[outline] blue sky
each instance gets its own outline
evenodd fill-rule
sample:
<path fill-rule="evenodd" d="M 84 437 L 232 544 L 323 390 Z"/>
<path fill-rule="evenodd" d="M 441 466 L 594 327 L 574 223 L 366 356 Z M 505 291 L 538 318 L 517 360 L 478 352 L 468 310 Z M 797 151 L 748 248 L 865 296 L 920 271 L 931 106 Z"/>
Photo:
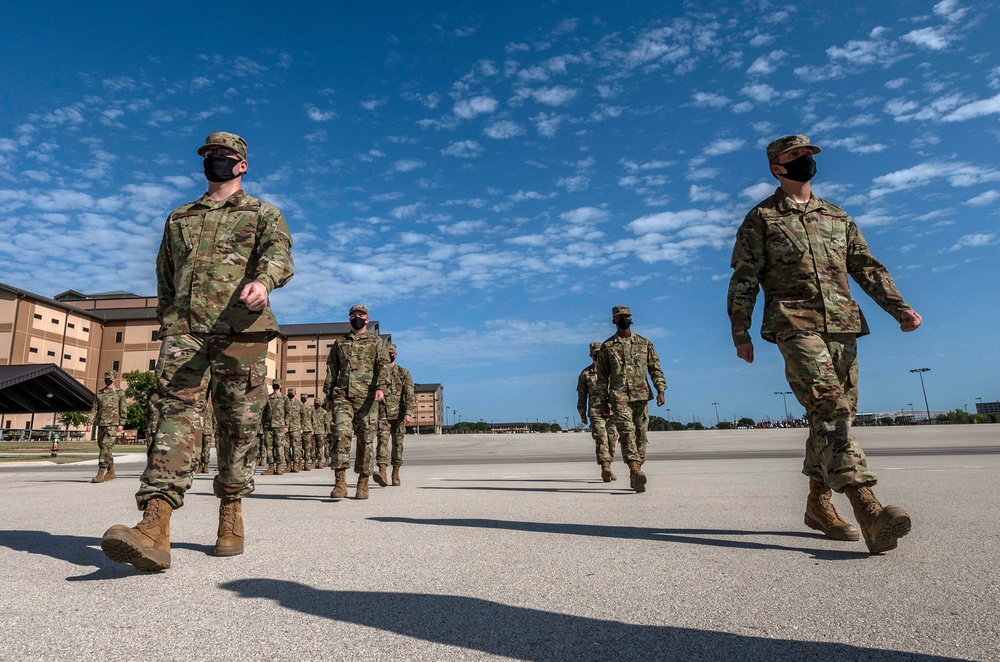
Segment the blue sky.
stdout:
<path fill-rule="evenodd" d="M 196 149 L 211 130 L 236 131 L 250 143 L 245 190 L 281 207 L 293 232 L 296 276 L 271 299 L 282 324 L 345 320 L 349 305 L 363 301 L 395 340 L 416 381 L 444 383 L 446 404 L 467 420 L 573 420 L 576 376 L 588 362 L 587 343 L 611 336 L 610 308 L 619 303 L 632 306 L 636 331 L 655 341 L 670 389 L 661 416 L 712 423 L 716 401 L 722 418 L 782 416 L 783 367 L 777 350 L 756 335 L 757 361 L 751 366 L 736 360 L 724 307 L 734 231 L 748 210 L 773 190 L 763 149 L 771 139 L 802 132 L 823 148 L 813 191 L 850 212 L 925 324 L 908 335 L 855 288 L 874 333 L 860 341 L 862 412 L 921 407 L 920 383 L 908 370 L 924 366 L 932 410 L 1000 399 L 997 296 L 1000 199 L 1000 60 L 997 50 L 1000 16 L 996 2 L 709 2 L 318 3 L 306 9 L 280 3 L 7 3 L 0 10 L 5 35 L 0 46 L 0 281 L 48 296 L 66 290 L 155 292 L 154 261 L 166 213 L 206 190 Z"/>

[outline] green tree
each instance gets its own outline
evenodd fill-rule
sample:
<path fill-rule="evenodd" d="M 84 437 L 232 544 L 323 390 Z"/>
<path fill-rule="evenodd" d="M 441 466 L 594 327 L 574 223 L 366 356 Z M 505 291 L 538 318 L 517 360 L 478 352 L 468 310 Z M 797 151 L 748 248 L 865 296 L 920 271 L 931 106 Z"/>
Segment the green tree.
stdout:
<path fill-rule="evenodd" d="M 89 422 L 90 418 L 90 412 L 63 412 L 59 417 L 60 422 L 62 423 L 67 430 L 71 427 L 83 425 Z"/>
<path fill-rule="evenodd" d="M 686 424 L 685 429 L 692 430 L 706 430 L 705 426 L 699 421 Z"/>
<path fill-rule="evenodd" d="M 721 421 L 717 424 L 716 429 L 725 430 L 730 430 L 734 429 L 734 424 L 730 421 Z"/>
<path fill-rule="evenodd" d="M 649 418 L 648 431 L 665 431 L 671 429 L 669 422 L 662 417 L 651 415 Z"/>
<path fill-rule="evenodd" d="M 751 428 L 755 427 L 756 423 L 752 418 L 746 417 L 741 417 L 738 422 L 738 427 L 746 427 Z"/>
<path fill-rule="evenodd" d="M 133 371 L 122 374 L 128 385 L 125 392 L 126 396 L 132 402 L 128 407 L 128 414 L 124 427 L 128 429 L 145 430 L 147 405 L 151 397 L 156 391 L 156 378 L 154 373 L 150 371 L 145 372 Z"/>

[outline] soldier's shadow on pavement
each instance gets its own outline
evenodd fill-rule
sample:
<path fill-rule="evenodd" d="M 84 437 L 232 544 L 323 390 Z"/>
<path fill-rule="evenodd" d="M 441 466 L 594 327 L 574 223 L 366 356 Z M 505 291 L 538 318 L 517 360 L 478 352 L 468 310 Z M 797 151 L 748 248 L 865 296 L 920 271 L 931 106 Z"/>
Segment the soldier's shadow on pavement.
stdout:
<path fill-rule="evenodd" d="M 86 575 L 67 577 L 67 581 L 82 581 L 116 579 L 141 574 L 145 574 L 129 565 L 116 563 L 107 558 L 100 549 L 101 538 L 48 533 L 44 531 L 30 531 L 0 530 L 0 547 L 49 557 L 78 566 L 97 569 Z M 214 546 L 180 542 L 171 542 L 171 549 L 187 549 L 209 555 L 213 554 Z"/>
<path fill-rule="evenodd" d="M 836 660 L 923 661 L 955 659 L 934 656 L 864 648 L 845 644 L 772 639 L 681 627 L 636 624 L 543 611 L 464 596 L 360 591 L 323 590 L 285 580 L 248 578 L 221 583 L 219 587 L 233 592 L 241 597 L 272 600 L 287 609 L 341 622 L 365 626 L 437 644 L 452 646 L 493 656 L 525 660 L 595 660 L 622 659 L 645 660 L 737 659 L 744 660 Z"/>
<path fill-rule="evenodd" d="M 425 519 L 381 516 L 367 518 L 373 521 L 422 525 L 481 528 L 520 531 L 530 533 L 551 533 L 632 540 L 642 540 L 767 551 L 787 551 L 807 554 L 819 560 L 856 560 L 870 557 L 866 551 L 833 550 L 760 542 L 745 539 L 752 536 L 766 536 L 792 538 L 802 538 L 819 541 L 826 539 L 816 534 L 788 531 L 754 531 L 719 529 L 681 529 L 558 523 L 509 521 L 503 520 L 460 518 L 448 519 Z M 864 543 L 849 543 L 856 546 Z M 705 536 L 726 536 L 721 538 Z"/>
<path fill-rule="evenodd" d="M 521 482 L 528 483 L 563 483 L 586 484 L 605 484 L 600 478 L 588 479 L 583 478 L 569 479 L 526 479 L 519 478 L 515 479 L 437 479 L 441 482 L 462 482 L 466 483 L 470 482 L 481 483 L 517 483 Z"/>
<path fill-rule="evenodd" d="M 615 495 L 626 494 L 635 494 L 634 490 L 624 487 L 617 487 L 612 483 L 605 484 L 598 480 L 599 485 L 608 485 L 607 489 L 589 489 L 542 487 L 533 488 L 523 487 L 491 487 L 487 486 L 451 487 L 423 486 L 416 489 L 431 490 L 448 490 L 481 491 L 524 492 L 551 493 L 609 494 Z"/>

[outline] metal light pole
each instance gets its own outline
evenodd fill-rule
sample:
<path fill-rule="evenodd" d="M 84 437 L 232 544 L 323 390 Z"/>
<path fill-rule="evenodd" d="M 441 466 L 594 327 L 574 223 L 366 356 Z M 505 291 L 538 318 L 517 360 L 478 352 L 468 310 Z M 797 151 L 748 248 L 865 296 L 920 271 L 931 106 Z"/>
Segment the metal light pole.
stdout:
<path fill-rule="evenodd" d="M 794 393 L 790 392 L 774 392 L 774 393 L 782 396 L 785 414 L 785 420 L 788 422 L 789 418 L 787 406 L 786 396 Z"/>
<path fill-rule="evenodd" d="M 979 404 L 981 407 L 982 403 L 982 397 L 976 397 L 975 399 Z M 977 407 L 977 412 L 975 413 L 979 414 L 979 407 Z"/>
<path fill-rule="evenodd" d="M 451 407 L 450 406 L 446 406 L 446 419 L 445 423 L 447 427 L 448 423 L 448 415 L 451 409 Z"/>
<path fill-rule="evenodd" d="M 667 419 L 668 423 L 671 421 L 670 408 L 667 408 L 666 411 L 667 415 Z"/>
<path fill-rule="evenodd" d="M 923 394 L 925 402 L 925 408 L 927 416 L 927 423 L 931 425 L 931 420 L 925 386 L 924 387 L 923 373 L 930 371 L 930 368 L 926 368 L 913 369 L 909 371 L 912 373 L 917 373 L 920 378 Z"/>
<path fill-rule="evenodd" d="M 715 408 L 717 423 L 716 427 L 718 428 L 720 423 L 718 411 L 718 407 L 719 403 L 718 402 L 714 402 L 712 403 Z"/>

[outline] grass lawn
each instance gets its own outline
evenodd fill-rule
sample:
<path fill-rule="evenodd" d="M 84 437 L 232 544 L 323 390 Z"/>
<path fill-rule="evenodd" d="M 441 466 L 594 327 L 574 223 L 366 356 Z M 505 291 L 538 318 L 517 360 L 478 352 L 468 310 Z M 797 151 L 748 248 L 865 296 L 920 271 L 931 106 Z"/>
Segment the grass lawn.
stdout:
<path fill-rule="evenodd" d="M 0 457 L 0 462 L 48 460 L 59 464 L 97 458 L 99 450 L 96 441 L 68 441 L 59 443 L 59 451 L 60 455 L 55 458 L 50 457 L 51 444 L 46 441 L 13 441 L 9 442 L 0 442 L 0 453 L 25 453 L 14 457 Z M 144 443 L 138 444 L 115 444 L 114 453 L 146 453 L 146 447 Z M 63 455 L 63 453 L 72 453 L 73 455 Z"/>

